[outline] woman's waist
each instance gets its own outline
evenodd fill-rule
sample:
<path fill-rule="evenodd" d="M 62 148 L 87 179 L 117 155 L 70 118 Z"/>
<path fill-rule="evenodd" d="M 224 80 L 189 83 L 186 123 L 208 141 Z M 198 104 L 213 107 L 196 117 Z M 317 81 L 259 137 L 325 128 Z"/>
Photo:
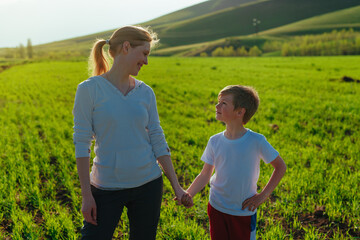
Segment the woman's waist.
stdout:
<path fill-rule="evenodd" d="M 139 164 L 143 163 L 145 164 L 149 162 L 156 161 L 152 148 L 150 144 L 144 144 L 142 145 L 130 146 L 126 149 L 113 147 L 104 149 L 97 146 L 95 146 L 95 153 L 96 157 L 94 159 L 94 163 L 106 166 L 113 167 L 122 167 L 127 164 L 131 165 L 131 163 L 139 163 Z"/>
<path fill-rule="evenodd" d="M 116 152 L 123 153 L 135 151 L 147 151 L 151 152 L 152 151 L 152 147 L 149 141 L 148 141 L 144 139 L 139 139 L 135 141 L 118 138 L 117 140 L 107 139 L 100 139 L 96 138 L 94 149 L 95 155 L 101 157 L 102 159 L 102 156 L 111 154 L 115 154 Z"/>
<path fill-rule="evenodd" d="M 127 188 L 131 188 L 139 186 L 160 176 L 161 176 L 161 170 L 159 166 L 153 161 L 146 164 L 138 163 L 135 165 L 125 165 L 121 167 L 110 167 L 98 164 L 95 161 L 92 168 L 90 176 L 92 184 L 101 188 L 109 188 L 116 189 Z"/>

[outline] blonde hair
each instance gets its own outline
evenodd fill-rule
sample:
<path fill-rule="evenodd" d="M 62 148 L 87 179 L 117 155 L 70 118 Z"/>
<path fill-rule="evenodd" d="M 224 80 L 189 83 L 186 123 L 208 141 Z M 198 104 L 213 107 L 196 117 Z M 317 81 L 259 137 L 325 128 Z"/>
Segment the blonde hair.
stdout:
<path fill-rule="evenodd" d="M 139 26 L 125 26 L 114 31 L 112 35 L 109 40 L 99 39 L 94 43 L 90 56 L 89 61 L 89 69 L 92 73 L 92 76 L 100 75 L 107 72 L 109 69 L 109 54 L 113 59 L 116 52 L 122 45 L 125 41 L 129 42 L 131 47 L 136 47 L 144 44 L 144 42 L 149 42 L 151 45 L 151 47 L 158 43 L 157 35 L 148 28 L 144 28 Z M 103 47 L 108 42 L 109 46 L 108 54 L 105 54 Z"/>
<path fill-rule="evenodd" d="M 219 97 L 222 96 L 230 94 L 233 96 L 233 100 L 234 110 L 238 109 L 239 108 L 244 108 L 247 110 L 246 111 L 243 118 L 243 123 L 246 124 L 252 117 L 256 112 L 258 108 L 260 101 L 257 91 L 253 88 L 249 86 L 235 85 L 229 85 L 220 91 L 219 96 Z"/>

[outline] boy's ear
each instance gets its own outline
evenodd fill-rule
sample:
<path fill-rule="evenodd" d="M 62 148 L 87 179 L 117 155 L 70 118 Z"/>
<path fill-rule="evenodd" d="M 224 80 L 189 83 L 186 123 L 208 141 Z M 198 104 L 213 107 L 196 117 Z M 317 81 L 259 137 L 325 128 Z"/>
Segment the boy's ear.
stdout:
<path fill-rule="evenodd" d="M 238 113 L 239 118 L 240 116 L 243 117 L 246 111 L 246 109 L 244 108 L 239 108 L 237 113 Z"/>

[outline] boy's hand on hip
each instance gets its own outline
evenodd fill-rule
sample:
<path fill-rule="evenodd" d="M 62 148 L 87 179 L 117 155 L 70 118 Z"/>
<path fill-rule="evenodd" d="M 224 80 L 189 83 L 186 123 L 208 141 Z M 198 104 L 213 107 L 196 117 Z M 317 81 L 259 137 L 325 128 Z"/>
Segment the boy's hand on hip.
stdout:
<path fill-rule="evenodd" d="M 266 197 L 261 194 L 257 193 L 254 196 L 245 200 L 242 205 L 242 210 L 245 210 L 247 208 L 251 211 L 255 211 L 266 199 Z"/>

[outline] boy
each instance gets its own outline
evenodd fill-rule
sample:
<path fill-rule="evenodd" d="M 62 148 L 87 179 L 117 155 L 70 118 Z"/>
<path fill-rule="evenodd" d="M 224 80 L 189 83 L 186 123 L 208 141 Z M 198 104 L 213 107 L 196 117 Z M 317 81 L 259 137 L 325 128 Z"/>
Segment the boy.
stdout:
<path fill-rule="evenodd" d="M 208 214 L 210 222 L 210 234 L 212 240 L 239 239 L 255 239 L 256 229 L 256 209 L 268 198 L 280 181 L 286 170 L 286 166 L 283 160 L 275 149 L 269 144 L 264 136 L 243 127 L 251 118 L 255 113 L 259 104 L 259 98 L 257 92 L 251 87 L 236 85 L 226 87 L 220 91 L 216 108 L 216 119 L 226 124 L 226 130 L 211 137 L 201 158 L 204 163 L 202 171 L 195 179 L 187 191 L 191 195 L 182 197 L 182 203 L 186 206 L 192 206 L 192 197 L 202 189 L 203 189 L 210 179 L 210 194 L 208 206 Z M 260 167 L 260 158 L 266 163 L 270 163 L 274 168 L 273 173 L 269 181 L 261 193 L 257 193 L 257 182 L 259 177 Z M 215 168 L 215 173 L 212 177 L 212 175 Z"/>

